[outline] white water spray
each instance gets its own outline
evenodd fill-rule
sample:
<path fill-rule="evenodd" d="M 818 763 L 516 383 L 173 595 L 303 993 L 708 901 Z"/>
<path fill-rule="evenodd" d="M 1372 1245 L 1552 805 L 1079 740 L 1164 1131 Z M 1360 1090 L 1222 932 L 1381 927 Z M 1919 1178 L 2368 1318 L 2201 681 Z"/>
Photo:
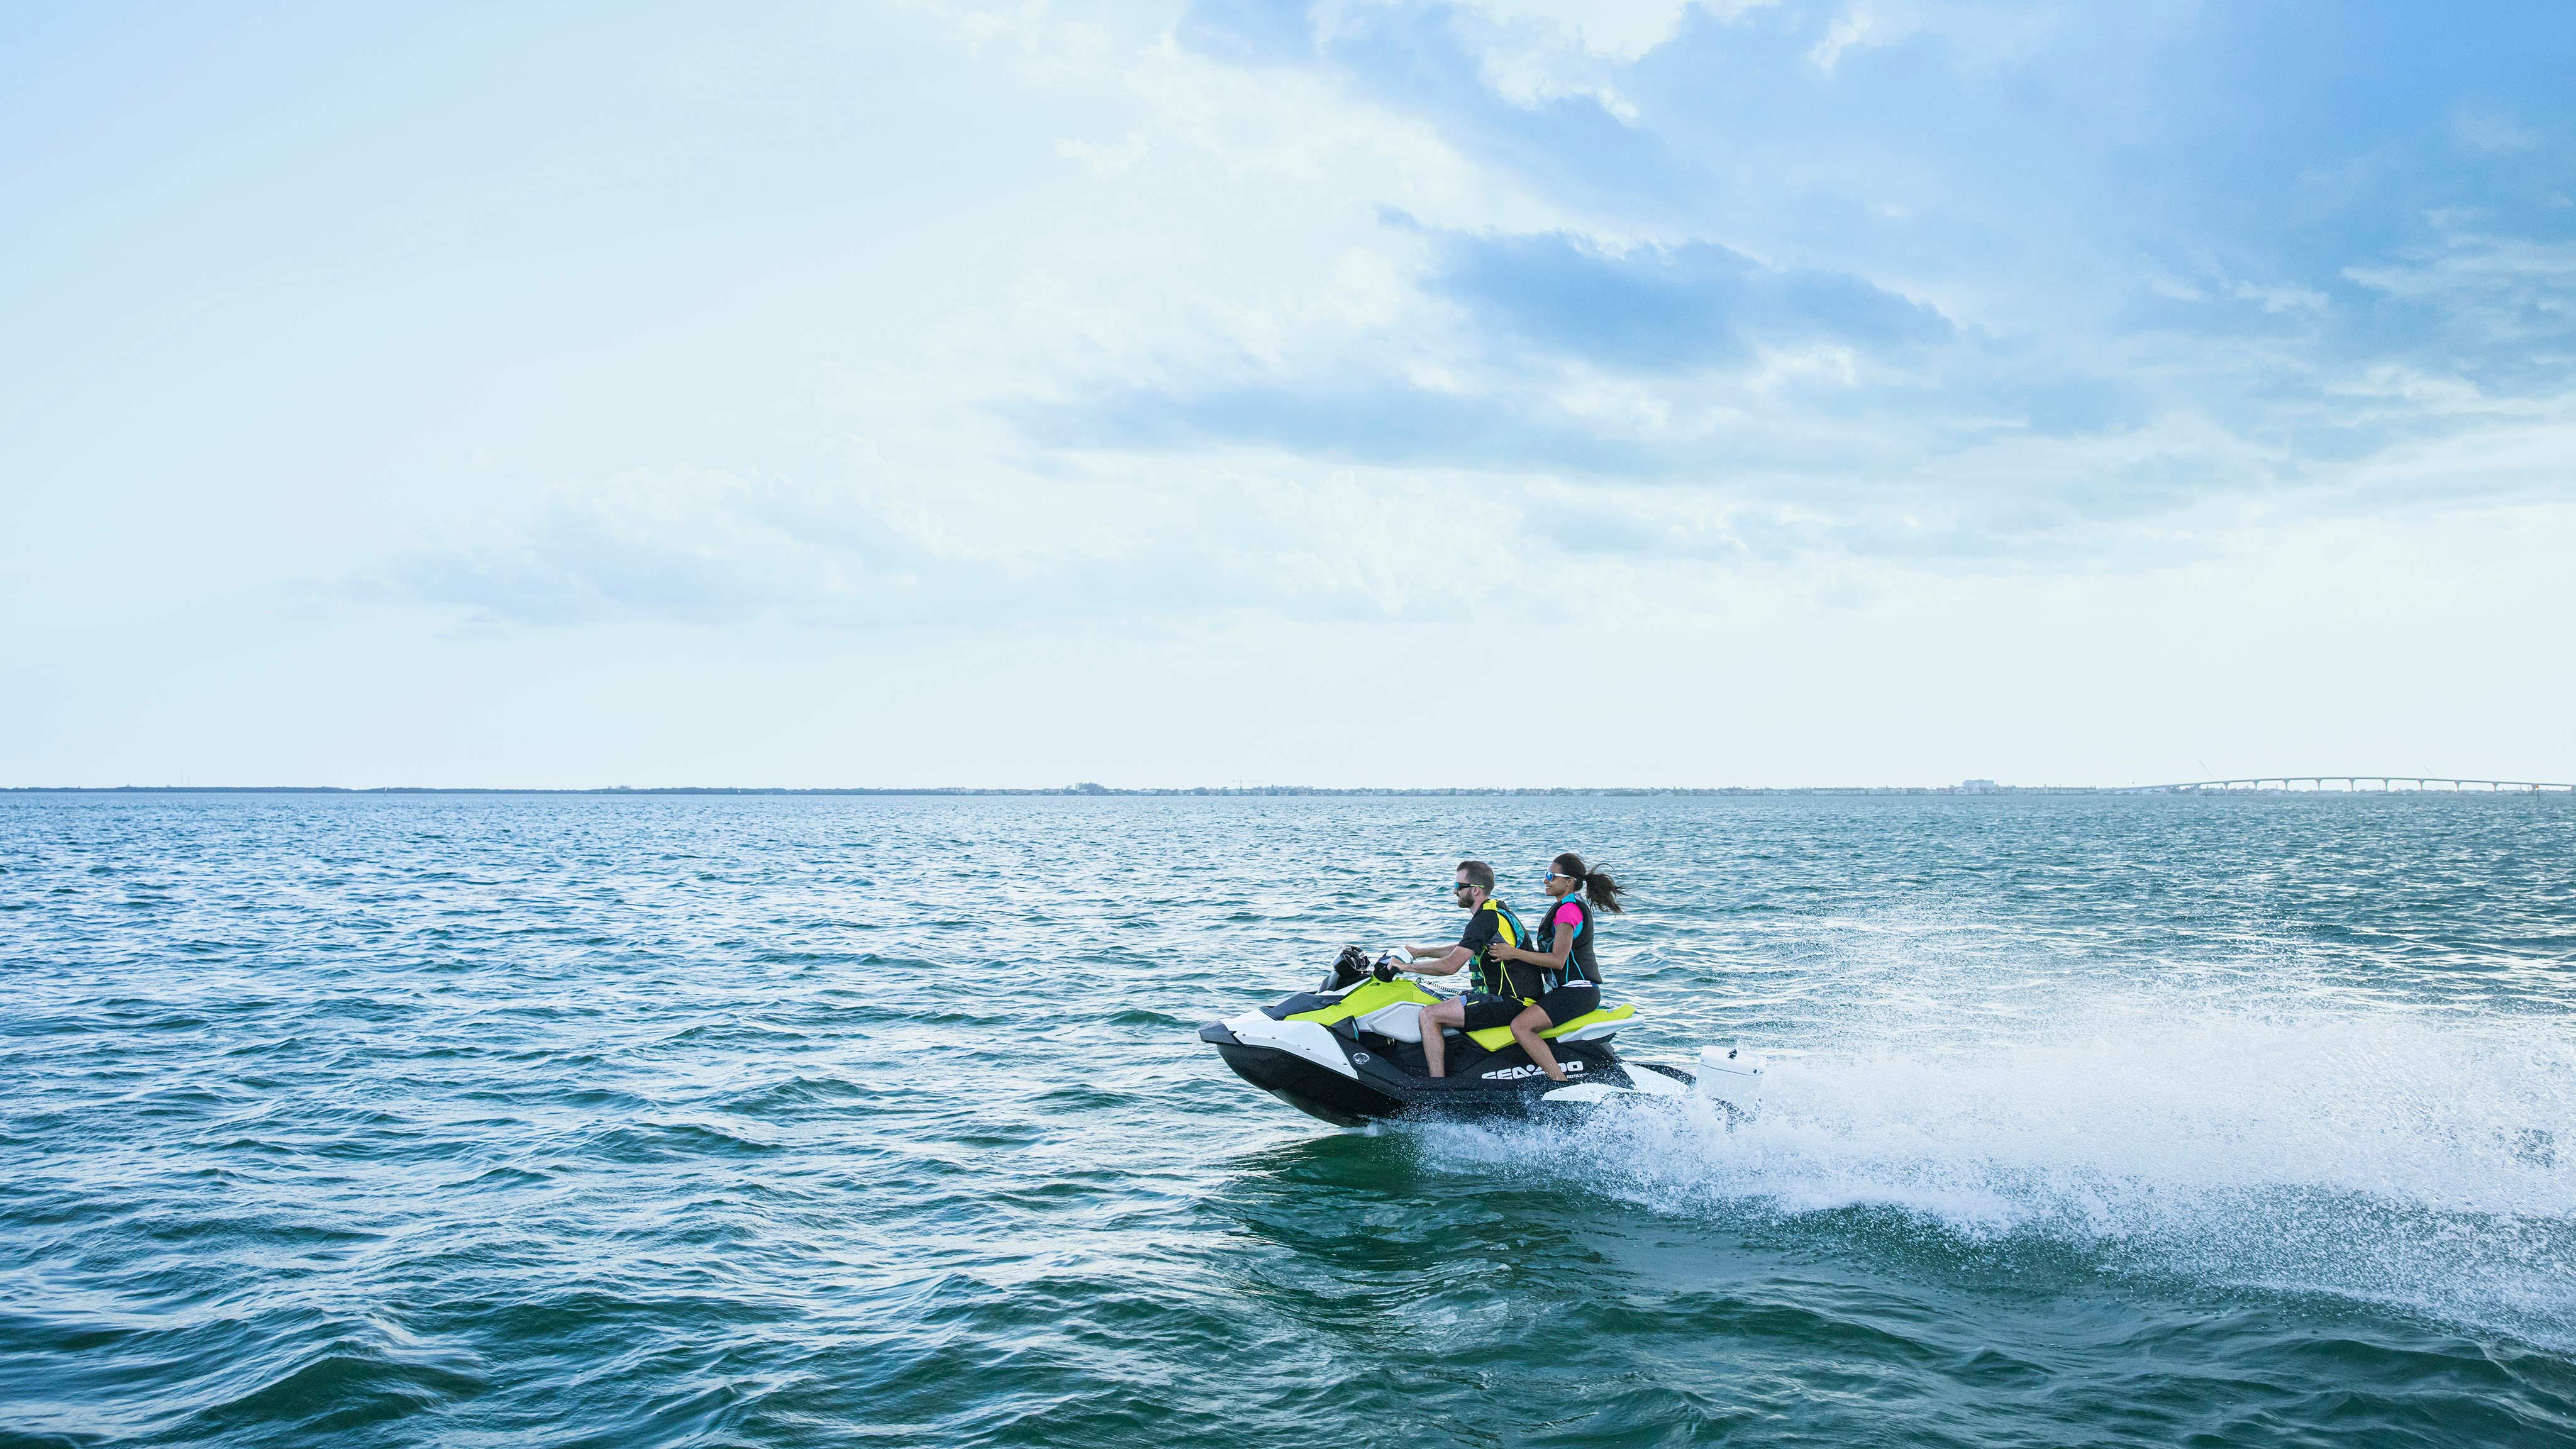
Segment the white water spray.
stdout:
<path fill-rule="evenodd" d="M 2576 1045 L 2565 1020 L 2336 1005 L 2234 1007 L 2135 994 L 2098 997 L 2079 1010 L 2015 1015 L 2010 1029 L 1981 1042 L 1919 1038 L 1773 1055 L 1760 1113 L 1734 1126 L 1705 1104 L 1605 1112 L 1580 1125 L 1497 1133 L 1444 1128 L 1425 1137 L 1435 1160 L 1550 1172 L 1667 1213 L 1802 1216 L 1851 1209 L 1897 1210 L 1969 1242 L 2036 1236 L 2079 1246 L 2110 1270 L 2368 1299 L 2553 1343 L 2576 1342 Z"/>

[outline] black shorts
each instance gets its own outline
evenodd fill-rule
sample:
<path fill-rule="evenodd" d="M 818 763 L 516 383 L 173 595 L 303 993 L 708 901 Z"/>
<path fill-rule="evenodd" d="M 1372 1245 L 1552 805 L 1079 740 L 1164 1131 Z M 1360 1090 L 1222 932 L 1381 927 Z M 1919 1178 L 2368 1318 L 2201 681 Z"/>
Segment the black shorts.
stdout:
<path fill-rule="evenodd" d="M 1538 1005 L 1547 1016 L 1551 1027 L 1560 1026 L 1599 1009 L 1601 1004 L 1600 987 L 1588 983 L 1577 983 L 1559 987 L 1540 998 Z"/>
<path fill-rule="evenodd" d="M 1464 1011 L 1463 1030 L 1471 1032 L 1498 1027 L 1507 1027 L 1530 1004 L 1518 998 L 1470 991 L 1460 997 Z"/>

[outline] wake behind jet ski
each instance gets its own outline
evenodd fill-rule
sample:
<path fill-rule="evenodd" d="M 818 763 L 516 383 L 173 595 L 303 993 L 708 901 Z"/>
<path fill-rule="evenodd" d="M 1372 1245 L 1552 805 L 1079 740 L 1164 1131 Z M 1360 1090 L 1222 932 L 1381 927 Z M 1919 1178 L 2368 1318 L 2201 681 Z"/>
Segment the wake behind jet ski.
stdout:
<path fill-rule="evenodd" d="M 1624 1061 L 1612 1049 L 1611 1038 L 1638 1018 L 1633 1004 L 1609 1005 L 1541 1032 L 1568 1080 L 1551 1082 L 1503 1026 L 1451 1033 L 1446 1041 L 1448 1076 L 1431 1078 L 1423 1053 L 1420 1014 L 1441 999 L 1398 974 L 1391 959 L 1372 963 L 1358 947 L 1346 947 L 1318 988 L 1201 1028 L 1200 1035 L 1247 1081 L 1312 1116 L 1347 1127 L 1390 1118 L 1529 1116 L 1620 1098 L 1682 1098 L 1695 1092 L 1735 1113 L 1749 1110 L 1762 1077 L 1761 1063 L 1723 1046 L 1705 1049 L 1697 1073 L 1656 1063 Z"/>

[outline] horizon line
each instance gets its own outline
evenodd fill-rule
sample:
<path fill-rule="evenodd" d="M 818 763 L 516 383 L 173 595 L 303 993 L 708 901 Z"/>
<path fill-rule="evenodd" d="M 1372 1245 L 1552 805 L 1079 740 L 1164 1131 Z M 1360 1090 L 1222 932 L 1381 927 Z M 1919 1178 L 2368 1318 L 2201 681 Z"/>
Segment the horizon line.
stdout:
<path fill-rule="evenodd" d="M 200 794 L 663 796 L 1270 798 L 1605 797 L 2117 795 L 2180 793 L 2346 795 L 2572 793 L 2576 786 L 2551 782 L 2475 780 L 2453 776 L 2310 775 L 2241 777 L 2236 780 L 2284 781 L 2280 788 L 2212 789 L 2222 781 L 2148 785 L 2005 785 L 1981 778 L 1950 785 L 1728 786 L 1415 786 L 1393 787 L 1277 785 L 1267 786 L 1113 787 L 1087 782 L 1055 787 L 959 786 L 617 786 L 595 787 L 253 785 L 0 785 L 0 794 Z M 2324 789 L 2323 780 L 2442 781 L 2452 789 Z M 2288 789 L 2290 780 L 2317 781 L 2315 789 Z M 2466 790 L 2462 785 L 2483 785 L 2490 789 Z"/>
<path fill-rule="evenodd" d="M 1280 785 L 1260 786 L 1112 787 L 1088 783 L 1043 787 L 983 786 L 726 786 L 718 785 L 551 787 L 532 786 L 144 785 L 24 785 L 0 787 L 0 793 L 453 794 L 625 795 L 999 796 L 1114 797 L 1178 797 L 1607 795 L 1628 796 L 1815 793 L 2095 793 L 2124 787 L 2068 786 L 2005 786 L 1979 782 L 1975 788 L 1964 786 L 1411 786 L 1389 787 Z"/>

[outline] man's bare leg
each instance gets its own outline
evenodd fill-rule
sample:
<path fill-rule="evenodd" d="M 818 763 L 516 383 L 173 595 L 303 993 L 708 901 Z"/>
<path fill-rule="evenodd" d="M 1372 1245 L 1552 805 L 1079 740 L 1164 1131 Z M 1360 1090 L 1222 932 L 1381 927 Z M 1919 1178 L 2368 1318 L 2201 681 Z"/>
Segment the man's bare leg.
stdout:
<path fill-rule="evenodd" d="M 1439 1078 L 1445 1077 L 1445 1042 L 1443 1034 L 1448 1027 L 1463 1026 L 1464 1006 L 1455 997 L 1423 1009 L 1419 1016 L 1426 1067 L 1430 1077 Z"/>

